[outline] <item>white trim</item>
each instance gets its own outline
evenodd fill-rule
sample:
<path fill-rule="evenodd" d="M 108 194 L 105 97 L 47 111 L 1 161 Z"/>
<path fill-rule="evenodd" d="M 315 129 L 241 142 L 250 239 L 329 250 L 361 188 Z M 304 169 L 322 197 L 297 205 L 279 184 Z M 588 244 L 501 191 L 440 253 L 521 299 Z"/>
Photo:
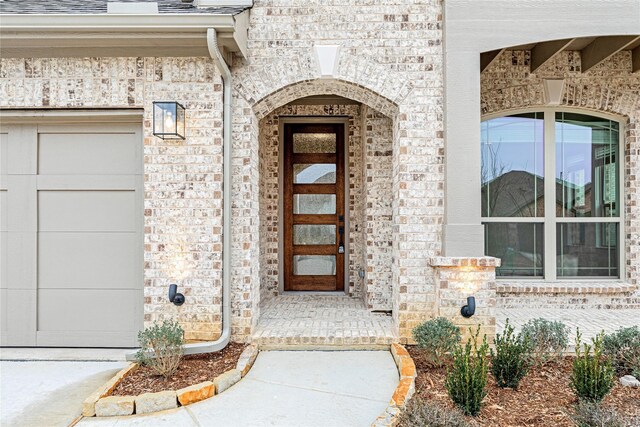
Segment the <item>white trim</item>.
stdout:
<path fill-rule="evenodd" d="M 508 109 L 493 113 L 482 115 L 481 122 L 516 114 L 540 112 L 544 113 L 544 129 L 545 213 L 544 217 L 482 217 L 482 223 L 544 223 L 544 277 L 511 276 L 507 277 L 497 277 L 497 280 L 514 280 L 535 281 L 549 283 L 596 280 L 610 282 L 627 280 L 626 261 L 626 243 L 625 232 L 626 214 L 625 181 L 626 157 L 625 153 L 626 141 L 626 116 L 601 112 L 591 109 L 562 106 L 557 107 L 543 106 L 533 106 L 528 108 Z M 556 217 L 555 205 L 546 202 L 552 193 L 555 198 L 556 184 L 556 159 L 555 112 L 564 112 L 589 115 L 617 122 L 619 126 L 618 153 L 619 185 L 618 192 L 620 208 L 618 217 Z M 619 225 L 617 240 L 618 246 L 618 269 L 619 277 L 615 278 L 601 277 L 557 277 L 557 233 L 555 225 L 559 223 L 615 223 Z"/>
<path fill-rule="evenodd" d="M 216 7 L 253 7 L 253 0 L 195 0 L 195 6 L 199 8 Z"/>
<path fill-rule="evenodd" d="M 78 123 L 90 122 L 93 123 L 142 123 L 144 113 L 144 109 L 103 109 L 97 110 L 60 108 L 62 109 L 0 109 L 0 119 L 3 125 L 10 124 L 20 124 L 35 123 L 39 124 Z"/>
<path fill-rule="evenodd" d="M 344 156 L 345 168 L 344 172 L 345 176 L 345 191 L 344 202 L 345 228 L 344 243 L 345 247 L 344 262 L 344 291 L 338 294 L 348 294 L 349 288 L 349 264 L 350 248 L 349 243 L 350 237 L 349 226 L 349 171 L 348 167 L 349 163 L 349 117 L 341 116 L 280 116 L 278 127 L 278 294 L 296 294 L 307 292 L 305 291 L 284 291 L 284 270 L 282 267 L 284 260 L 284 219 L 282 213 L 284 209 L 284 199 L 283 195 L 284 187 L 284 151 L 282 148 L 284 145 L 284 125 L 291 123 L 340 123 L 344 124 Z M 336 293 L 328 292 L 321 292 L 322 295 L 330 295 Z"/>
<path fill-rule="evenodd" d="M 235 20 L 232 15 L 196 14 L 162 13 L 164 14 L 0 14 L 2 25 L 0 33 L 4 34 L 12 32 L 29 30 L 39 32 L 54 30 L 75 31 L 81 30 L 96 31 L 119 31 L 123 30 L 140 31 L 178 29 L 184 31 L 201 31 L 205 33 L 207 28 L 214 27 L 219 30 L 233 31 Z"/>

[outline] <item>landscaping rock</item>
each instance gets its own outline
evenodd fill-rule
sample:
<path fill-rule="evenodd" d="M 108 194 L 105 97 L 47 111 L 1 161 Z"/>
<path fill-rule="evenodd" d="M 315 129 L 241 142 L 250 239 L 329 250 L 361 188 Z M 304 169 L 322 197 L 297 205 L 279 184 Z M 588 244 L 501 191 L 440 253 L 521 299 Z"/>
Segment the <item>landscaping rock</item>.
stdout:
<path fill-rule="evenodd" d="M 620 378 L 620 383 L 622 386 L 629 387 L 640 387 L 640 382 L 638 379 L 631 375 L 626 375 Z"/>
<path fill-rule="evenodd" d="M 104 397 L 98 400 L 95 405 L 95 415 L 99 417 L 114 416 L 121 416 L 132 415 L 134 412 L 134 404 L 135 396 L 107 396 L 109 397 Z"/>
<path fill-rule="evenodd" d="M 139 414 L 149 413 L 176 408 L 177 406 L 177 399 L 176 392 L 172 390 L 153 393 L 145 393 L 136 397 L 135 402 L 136 413 Z"/>
<path fill-rule="evenodd" d="M 249 345 L 243 352 L 240 356 L 237 363 L 236 369 L 241 372 L 241 377 L 245 376 L 251 368 L 256 359 L 259 352 L 257 345 Z"/>
<path fill-rule="evenodd" d="M 201 383 L 181 389 L 176 392 L 177 398 L 180 404 L 183 406 L 203 400 L 211 397 L 215 395 L 215 384 L 210 381 L 206 381 Z"/>
<path fill-rule="evenodd" d="M 122 380 L 127 376 L 138 368 L 138 363 L 132 363 L 120 371 L 106 383 L 93 392 L 89 397 L 87 397 L 83 403 L 83 408 L 82 415 L 86 417 L 92 417 L 96 415 L 95 410 L 95 405 L 99 399 L 111 393 Z"/>
<path fill-rule="evenodd" d="M 216 387 L 216 393 L 220 393 L 231 387 L 241 379 L 241 372 L 237 369 L 232 369 L 220 375 L 214 379 L 214 383 Z"/>

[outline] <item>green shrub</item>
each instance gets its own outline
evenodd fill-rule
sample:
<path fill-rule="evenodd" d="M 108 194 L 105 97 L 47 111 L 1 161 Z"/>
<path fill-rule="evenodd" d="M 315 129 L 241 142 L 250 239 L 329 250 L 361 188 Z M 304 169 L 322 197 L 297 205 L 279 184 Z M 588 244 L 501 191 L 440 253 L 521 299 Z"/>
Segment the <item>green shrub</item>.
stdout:
<path fill-rule="evenodd" d="M 486 390 L 488 366 L 488 356 L 489 348 L 485 334 L 483 338 L 482 344 L 478 347 L 478 339 L 480 331 L 480 325 L 474 334 L 470 328 L 471 336 L 464 346 L 459 345 L 454 349 L 453 356 L 453 366 L 448 372 L 445 384 L 449 395 L 453 401 L 465 414 L 474 416 L 478 414 L 480 410 L 482 401 L 487 394 Z"/>
<path fill-rule="evenodd" d="M 640 328 L 636 326 L 618 329 L 616 332 L 609 335 L 605 335 L 603 342 L 603 348 L 604 354 L 610 357 L 614 368 L 619 376 L 630 375 L 640 378 Z"/>
<path fill-rule="evenodd" d="M 521 332 L 523 336 L 527 337 L 532 346 L 533 361 L 535 365 L 539 366 L 551 360 L 557 360 L 561 358 L 568 345 L 569 335 L 569 328 L 563 323 L 559 321 L 551 321 L 541 318 L 531 320 L 524 324 Z"/>
<path fill-rule="evenodd" d="M 444 364 L 448 356 L 459 343 L 461 340 L 461 334 L 459 328 L 446 318 L 439 317 L 424 322 L 414 328 L 412 333 L 418 347 L 424 350 L 426 361 L 431 366 L 439 367 Z"/>
<path fill-rule="evenodd" d="M 141 348 L 136 354 L 136 358 L 139 363 L 150 367 L 159 375 L 163 376 L 165 379 L 171 376 L 177 369 L 183 356 L 184 331 L 177 322 L 165 320 L 162 324 L 156 324 L 138 333 L 138 338 Z"/>
<path fill-rule="evenodd" d="M 424 400 L 417 396 L 412 398 L 403 412 L 400 418 L 398 427 L 422 427 L 426 426 L 433 427 L 468 427 L 469 425 L 462 414 L 456 409 L 448 409 L 434 402 Z"/>
<path fill-rule="evenodd" d="M 592 345 L 581 342 L 581 334 L 578 328 L 576 340 L 576 357 L 573 364 L 571 379 L 571 387 L 577 395 L 579 399 L 586 400 L 593 402 L 599 402 L 607 395 L 614 385 L 615 375 L 610 360 L 606 357 L 602 355 L 603 338 L 604 332 L 599 333 L 592 341 Z"/>
<path fill-rule="evenodd" d="M 597 403 L 585 401 L 579 401 L 575 408 L 575 410 L 571 417 L 577 427 L 624 427 L 628 424 L 624 420 L 615 410 L 603 407 Z"/>
<path fill-rule="evenodd" d="M 531 365 L 530 342 L 528 337 L 521 334 L 514 335 L 514 328 L 509 324 L 509 320 L 507 319 L 503 335 L 497 333 L 495 343 L 496 351 L 491 350 L 492 360 L 491 371 L 499 387 L 505 388 L 506 387 L 517 389 L 519 382 L 527 373 Z"/>

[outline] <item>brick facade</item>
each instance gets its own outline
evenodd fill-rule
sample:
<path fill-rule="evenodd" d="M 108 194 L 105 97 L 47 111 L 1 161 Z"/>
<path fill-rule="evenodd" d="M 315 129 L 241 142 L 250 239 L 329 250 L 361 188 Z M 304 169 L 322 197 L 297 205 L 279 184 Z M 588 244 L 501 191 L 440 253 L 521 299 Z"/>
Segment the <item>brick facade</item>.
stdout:
<path fill-rule="evenodd" d="M 565 303 L 552 292 L 524 298 L 521 291 L 497 291 L 492 264 L 463 265 L 462 261 L 441 258 L 445 184 L 444 162 L 442 2 L 437 0 L 375 2 L 346 0 L 311 2 L 304 0 L 257 0 L 251 11 L 246 58 L 233 57 L 232 190 L 232 338 L 249 342 L 259 320 L 261 300 L 277 295 L 278 255 L 278 126 L 281 116 L 346 116 L 349 120 L 350 249 L 349 294 L 363 299 L 370 310 L 392 311 L 395 331 L 402 342 L 410 341 L 412 327 L 437 314 L 455 318 L 462 325 L 481 322 L 490 334 L 495 328 L 494 309 L 527 300 L 541 306 Z M 143 108 L 145 192 L 145 322 L 177 316 L 192 340 L 216 339 L 221 331 L 222 202 L 222 81 L 210 58 L 60 58 L 56 59 L 1 59 L 0 64 L 0 105 L 9 108 Z M 640 187 L 636 177 L 640 175 L 640 75 L 630 73 L 630 53 L 622 52 L 582 75 L 579 54 L 565 51 L 534 74 L 529 74 L 528 51 L 508 51 L 482 73 L 481 113 L 485 114 L 545 105 L 543 85 L 544 78 L 565 78 L 562 106 L 620 115 L 626 119 L 625 150 L 625 229 L 626 282 L 636 286 L 640 278 Z M 178 142 L 163 141 L 152 136 L 151 103 L 155 100 L 178 100 L 187 107 L 187 140 Z M 321 76 L 313 46 L 325 44 L 341 45 L 333 77 Z M 337 95 L 357 101 L 360 105 L 287 105 L 292 101 L 312 95 Z M 457 317 L 471 283 L 478 303 L 478 315 L 466 323 Z M 167 284 L 177 280 L 190 303 L 178 308 L 166 302 Z M 605 298 L 627 298 L 611 303 L 620 306 L 637 304 L 638 292 L 628 290 Z M 591 304 L 595 297 L 588 296 L 583 304 Z"/>

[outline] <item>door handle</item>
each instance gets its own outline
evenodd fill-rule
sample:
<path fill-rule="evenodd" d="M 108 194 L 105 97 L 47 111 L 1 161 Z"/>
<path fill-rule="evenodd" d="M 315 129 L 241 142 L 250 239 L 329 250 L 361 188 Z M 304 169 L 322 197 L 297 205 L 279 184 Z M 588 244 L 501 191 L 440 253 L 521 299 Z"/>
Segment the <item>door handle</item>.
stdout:
<path fill-rule="evenodd" d="M 345 249 L 343 241 L 344 230 L 344 226 L 340 225 L 339 228 L 339 239 L 338 252 L 339 254 L 343 254 L 345 253 Z"/>

